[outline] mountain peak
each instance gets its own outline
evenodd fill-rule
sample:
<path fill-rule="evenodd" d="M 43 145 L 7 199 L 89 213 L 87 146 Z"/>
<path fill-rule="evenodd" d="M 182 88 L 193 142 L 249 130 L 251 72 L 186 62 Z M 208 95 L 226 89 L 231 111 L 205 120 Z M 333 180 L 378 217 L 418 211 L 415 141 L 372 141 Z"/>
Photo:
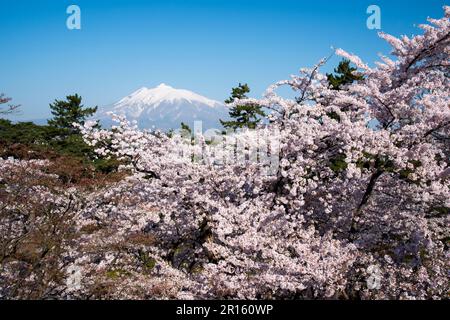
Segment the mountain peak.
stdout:
<path fill-rule="evenodd" d="M 113 105 L 115 109 L 127 108 L 131 105 L 135 106 L 139 106 L 143 109 L 148 109 L 150 106 L 154 108 L 161 104 L 165 103 L 200 104 L 214 108 L 222 104 L 217 101 L 210 99 L 188 90 L 174 88 L 164 83 L 160 83 L 157 87 L 151 88 L 142 87 Z"/>
<path fill-rule="evenodd" d="M 159 84 L 156 88 L 165 88 L 172 89 L 174 88 L 164 83 Z"/>
<path fill-rule="evenodd" d="M 114 104 L 102 109 L 101 113 L 105 114 L 110 111 L 116 114 L 124 115 L 130 120 L 137 120 L 140 126 L 148 129 L 150 125 L 154 125 L 159 128 L 178 128 L 181 122 L 188 123 L 192 126 L 194 121 L 199 120 L 203 121 L 205 128 L 220 127 L 219 119 L 225 119 L 228 114 L 228 109 L 221 103 L 188 90 L 174 88 L 164 83 L 162 83 L 153 88 L 142 87 Z"/>

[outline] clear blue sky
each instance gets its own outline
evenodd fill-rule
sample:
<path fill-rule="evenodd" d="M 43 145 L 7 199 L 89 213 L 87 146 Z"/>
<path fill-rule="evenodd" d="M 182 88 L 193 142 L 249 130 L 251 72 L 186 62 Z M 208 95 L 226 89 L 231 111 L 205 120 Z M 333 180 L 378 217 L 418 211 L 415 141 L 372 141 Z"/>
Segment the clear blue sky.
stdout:
<path fill-rule="evenodd" d="M 249 82 L 253 96 L 260 96 L 268 85 L 297 72 L 299 68 L 309 66 L 331 53 L 331 45 L 357 54 L 372 65 L 379 52 L 388 53 L 388 48 L 375 32 L 366 28 L 366 9 L 371 4 L 378 4 L 382 11 L 382 30 L 395 35 L 420 33 L 414 25 L 424 22 L 427 17 L 441 17 L 444 0 L 402 0 L 378 1 L 354 0 L 340 1 L 318 0 L 293 1 L 281 0 L 166 0 L 162 1 L 140 0 L 0 0 L 0 71 L 0 91 L 14 98 L 14 102 L 22 105 L 20 119 L 40 119 L 49 115 L 48 104 L 55 99 L 77 92 L 84 97 L 86 105 L 107 105 L 143 86 L 151 87 L 163 82 L 179 88 L 185 88 L 218 100 L 225 100 L 232 86 L 240 82 Z M 66 27 L 66 8 L 71 4 L 79 5 L 82 12 L 82 29 L 70 31 Z M 329 70 L 339 61 L 335 57 L 329 64 Z"/>

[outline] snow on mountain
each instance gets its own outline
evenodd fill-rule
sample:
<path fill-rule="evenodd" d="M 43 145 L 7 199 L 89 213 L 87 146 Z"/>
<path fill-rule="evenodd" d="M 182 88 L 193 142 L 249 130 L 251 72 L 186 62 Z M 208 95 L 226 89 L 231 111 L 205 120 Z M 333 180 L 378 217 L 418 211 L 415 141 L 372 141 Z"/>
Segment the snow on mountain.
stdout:
<path fill-rule="evenodd" d="M 202 130 L 214 128 L 221 129 L 219 119 L 228 119 L 228 108 L 218 101 L 212 100 L 190 91 L 182 89 L 176 89 L 163 83 L 154 88 L 148 88 L 144 87 L 136 91 L 110 106 L 104 108 L 99 111 L 99 117 L 103 125 L 108 126 L 112 124 L 108 112 L 126 116 L 128 120 L 136 120 L 141 129 L 153 127 L 164 130 L 180 128 L 181 121 L 193 127 L 195 121 L 202 121 Z"/>

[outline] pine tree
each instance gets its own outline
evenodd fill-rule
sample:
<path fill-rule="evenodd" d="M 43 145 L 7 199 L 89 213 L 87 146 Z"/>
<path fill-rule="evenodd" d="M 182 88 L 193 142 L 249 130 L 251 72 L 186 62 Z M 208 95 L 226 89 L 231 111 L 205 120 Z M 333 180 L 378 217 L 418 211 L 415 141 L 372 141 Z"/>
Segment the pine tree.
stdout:
<path fill-rule="evenodd" d="M 77 94 L 74 95 L 70 95 L 66 97 L 66 101 L 59 100 L 55 100 L 54 104 L 50 104 L 51 112 L 54 117 L 50 120 L 48 120 L 48 125 L 59 129 L 66 130 L 73 133 L 78 131 L 73 124 L 75 123 L 83 125 L 87 117 L 91 116 L 97 111 L 98 107 L 86 108 L 81 104 L 83 98 Z"/>
<path fill-rule="evenodd" d="M 328 82 L 333 90 L 343 90 L 346 85 L 349 85 L 356 81 L 364 80 L 364 77 L 356 72 L 357 68 L 350 66 L 351 62 L 347 59 L 343 59 L 339 64 L 337 68 L 333 69 L 335 74 L 327 74 L 327 78 Z M 336 119 L 334 120 L 340 121 L 340 116 L 335 112 L 329 112 L 327 115 L 331 118 Z M 343 111 L 347 110 L 341 109 Z"/>
<path fill-rule="evenodd" d="M 337 68 L 334 69 L 335 74 L 327 74 L 327 78 L 333 90 L 340 90 L 346 85 L 351 84 L 355 81 L 363 80 L 364 77 L 356 72 L 357 68 L 352 67 L 349 60 L 343 59 L 339 64 Z"/>
<path fill-rule="evenodd" d="M 220 120 L 221 123 L 225 128 L 234 130 L 244 128 L 255 129 L 257 125 L 265 115 L 264 110 L 263 112 L 262 107 L 256 104 L 248 104 L 246 105 L 237 105 L 232 108 L 229 113 L 230 117 L 235 120 L 225 121 Z M 232 93 L 230 98 L 224 101 L 228 104 L 233 103 L 237 99 L 243 99 L 247 98 L 246 94 L 250 92 L 250 89 L 247 84 L 241 84 L 240 82 L 238 87 L 232 88 Z"/>

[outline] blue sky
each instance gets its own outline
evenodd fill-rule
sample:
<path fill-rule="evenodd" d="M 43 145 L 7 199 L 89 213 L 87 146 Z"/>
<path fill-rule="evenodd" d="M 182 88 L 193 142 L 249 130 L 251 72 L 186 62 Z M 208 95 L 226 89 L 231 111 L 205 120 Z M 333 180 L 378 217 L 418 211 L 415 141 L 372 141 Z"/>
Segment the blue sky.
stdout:
<path fill-rule="evenodd" d="M 446 2 L 439 0 L 392 0 L 388 1 L 362 0 L 333 1 L 325 0 L 304 1 L 272 0 L 167 0 L 163 1 L 139 0 L 0 0 L 0 38 L 2 43 L 0 51 L 0 91 L 14 98 L 14 102 L 22 105 L 21 112 L 15 119 L 39 119 L 49 116 L 48 104 L 56 98 L 62 98 L 69 94 L 78 93 L 82 95 L 86 105 L 107 105 L 143 86 L 151 87 L 163 82 L 178 88 L 185 88 L 217 100 L 224 100 L 229 94 L 231 88 L 239 82 L 247 82 L 252 89 L 252 96 L 260 96 L 268 85 L 297 72 L 299 68 L 310 66 L 331 53 L 331 46 L 339 47 L 359 55 L 371 65 L 376 59 L 378 53 L 389 53 L 389 47 L 377 37 L 376 30 L 369 30 L 366 26 L 368 5 L 377 4 L 381 8 L 382 30 L 395 35 L 420 33 L 414 25 L 424 22 L 428 16 L 440 18 L 443 14 L 442 7 Z M 66 26 L 66 7 L 75 3 L 81 8 L 82 30 L 68 30 Z M 334 57 L 324 71 L 330 71 L 339 60 Z"/>

